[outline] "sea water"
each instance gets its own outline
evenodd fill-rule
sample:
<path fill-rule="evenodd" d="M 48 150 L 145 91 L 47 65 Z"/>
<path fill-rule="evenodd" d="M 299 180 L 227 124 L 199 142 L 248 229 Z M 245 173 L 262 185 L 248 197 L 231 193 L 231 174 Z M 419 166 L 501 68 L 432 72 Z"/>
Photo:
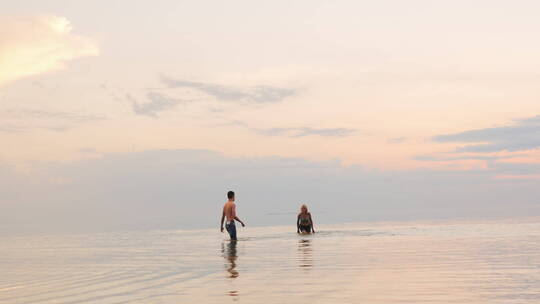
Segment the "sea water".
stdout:
<path fill-rule="evenodd" d="M 317 226 L 314 235 L 296 235 L 296 227 L 238 227 L 239 241 L 233 242 L 217 230 L 167 231 L 141 231 L 89 234 L 85 235 L 0 237 L 0 303 L 226 303 L 230 302 L 257 303 L 534 303 L 540 303 L 540 225 L 538 219 L 518 220 L 385 223 L 364 223 Z"/>

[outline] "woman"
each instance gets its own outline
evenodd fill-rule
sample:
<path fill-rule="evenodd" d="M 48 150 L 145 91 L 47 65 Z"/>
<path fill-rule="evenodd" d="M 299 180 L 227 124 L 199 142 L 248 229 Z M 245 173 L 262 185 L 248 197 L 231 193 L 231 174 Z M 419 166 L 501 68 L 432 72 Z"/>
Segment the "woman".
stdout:
<path fill-rule="evenodd" d="M 308 209 L 306 205 L 305 204 L 301 206 L 300 213 L 298 214 L 297 221 L 297 233 L 311 233 L 311 232 L 315 233 L 314 229 L 313 228 L 313 221 L 311 215 L 308 211 Z"/>

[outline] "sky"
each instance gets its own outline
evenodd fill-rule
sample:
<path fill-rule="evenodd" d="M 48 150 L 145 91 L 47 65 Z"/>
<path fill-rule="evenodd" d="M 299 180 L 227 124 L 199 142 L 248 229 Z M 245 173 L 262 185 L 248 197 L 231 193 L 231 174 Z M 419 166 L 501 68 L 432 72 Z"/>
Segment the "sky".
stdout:
<path fill-rule="evenodd" d="M 131 229 L 187 229 L 217 226 L 227 190 L 238 192 L 238 212 L 248 225 L 273 225 L 293 223 L 300 204 L 307 203 L 319 223 L 540 215 L 540 175 L 540 40 L 535 39 L 540 28 L 538 1 L 321 1 L 55 1 L 0 2 L 0 179 L 0 234 L 86 232 Z"/>

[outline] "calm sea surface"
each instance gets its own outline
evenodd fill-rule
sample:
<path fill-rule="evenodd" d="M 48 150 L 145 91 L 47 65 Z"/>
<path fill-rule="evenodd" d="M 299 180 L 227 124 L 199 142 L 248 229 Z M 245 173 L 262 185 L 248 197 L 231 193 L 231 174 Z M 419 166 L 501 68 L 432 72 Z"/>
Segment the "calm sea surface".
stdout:
<path fill-rule="evenodd" d="M 141 231 L 68 236 L 0 237 L 0 303 L 223 303 L 232 302 L 255 303 L 512 303 L 540 303 L 540 220 L 520 220 L 430 223 L 354 224 L 315 227 L 319 230 L 315 235 L 297 236 L 294 227 L 238 228 L 240 241 L 230 242 L 216 230 L 180 231 Z"/>

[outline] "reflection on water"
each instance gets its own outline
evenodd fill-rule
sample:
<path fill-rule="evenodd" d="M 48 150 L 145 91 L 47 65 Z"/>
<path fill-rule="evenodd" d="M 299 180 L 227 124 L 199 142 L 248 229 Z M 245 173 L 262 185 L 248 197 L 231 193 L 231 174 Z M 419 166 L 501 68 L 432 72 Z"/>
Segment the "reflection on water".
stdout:
<path fill-rule="evenodd" d="M 222 252 L 224 257 L 226 261 L 226 268 L 228 277 L 234 279 L 238 277 L 240 273 L 236 269 L 237 265 L 236 262 L 238 257 L 237 254 L 237 240 L 231 240 L 225 246 L 222 242 Z M 234 290 L 229 290 L 226 295 L 233 297 L 234 301 L 238 300 L 239 293 L 234 287 Z"/>
<path fill-rule="evenodd" d="M 226 246 L 222 243 L 222 251 L 226 260 L 227 260 L 227 272 L 229 273 L 229 277 L 231 278 L 235 278 L 239 276 L 239 272 L 236 270 L 237 250 L 237 241 L 231 240 L 232 241 L 228 242 Z"/>
<path fill-rule="evenodd" d="M 245 303 L 359 303 L 522 304 L 540 304 L 540 220 L 526 220 L 478 222 L 354 224 L 322 226 L 317 234 L 299 236 L 288 227 L 245 228 L 238 242 L 224 241 L 226 236 L 209 230 L 191 231 L 139 231 L 67 236 L 0 237 L 0 304 L 71 304 L 88 303 L 111 304 L 198 303 L 202 304 L 241 301 Z"/>
<path fill-rule="evenodd" d="M 311 240 L 309 239 L 300 239 L 298 242 L 298 251 L 300 256 L 299 261 L 299 267 L 301 268 L 308 269 L 313 266 L 312 251 Z"/>

